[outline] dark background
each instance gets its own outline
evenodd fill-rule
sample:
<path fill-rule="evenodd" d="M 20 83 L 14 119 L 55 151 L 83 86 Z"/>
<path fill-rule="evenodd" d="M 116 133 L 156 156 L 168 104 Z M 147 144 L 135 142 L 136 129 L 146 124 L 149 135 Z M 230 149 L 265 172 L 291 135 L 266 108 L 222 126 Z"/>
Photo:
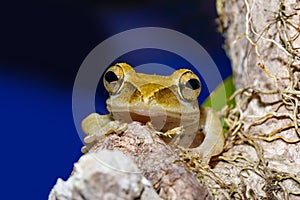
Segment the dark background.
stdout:
<path fill-rule="evenodd" d="M 73 164 L 81 155 L 80 149 L 82 145 L 74 125 L 72 115 L 72 89 L 76 74 L 83 60 L 92 49 L 104 40 L 113 35 L 132 28 L 153 26 L 173 29 L 181 32 L 198 41 L 208 52 L 214 60 L 222 74 L 223 78 L 230 76 L 231 72 L 229 61 L 222 49 L 222 37 L 217 33 L 215 2 L 202 0 L 188 2 L 159 0 L 149 1 L 132 1 L 128 3 L 121 1 L 110 1 L 110 3 L 103 3 L 93 0 L 85 1 L 53 0 L 40 2 L 36 1 L 21 1 L 1 2 L 0 9 L 0 92 L 1 111 L 0 120 L 2 140 L 1 167 L 1 199 L 46 199 L 51 189 L 58 177 L 66 180 L 72 171 Z M 148 62 L 151 55 L 146 53 L 144 62 Z"/>

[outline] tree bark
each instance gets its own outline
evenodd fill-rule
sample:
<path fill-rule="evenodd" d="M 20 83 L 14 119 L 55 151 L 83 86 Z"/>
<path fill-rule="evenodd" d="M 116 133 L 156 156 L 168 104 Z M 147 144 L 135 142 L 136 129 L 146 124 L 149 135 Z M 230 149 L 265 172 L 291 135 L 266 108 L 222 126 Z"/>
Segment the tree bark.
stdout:
<path fill-rule="evenodd" d="M 60 199 L 79 199 L 157 199 L 211 199 L 209 192 L 198 180 L 196 174 L 191 173 L 178 155 L 155 134 L 155 130 L 141 125 L 136 122 L 129 124 L 127 130 L 119 134 L 113 133 L 107 135 L 96 142 L 86 155 L 83 155 L 75 166 L 74 171 L 67 181 L 58 180 L 58 181 L 50 193 L 49 200 Z"/>
<path fill-rule="evenodd" d="M 300 3 L 292 0 L 283 1 L 247 0 L 242 1 L 226 0 L 217 0 L 217 7 L 220 29 L 225 38 L 225 49 L 232 62 L 235 83 L 237 90 L 234 95 L 236 103 L 235 107 L 228 107 L 223 111 L 227 114 L 225 120 L 230 128 L 226 135 L 227 139 L 225 152 L 221 158 L 223 161 L 218 164 L 214 170 L 222 181 L 220 189 L 215 189 L 214 194 L 227 198 L 244 199 L 262 199 L 300 199 L 300 132 L 299 128 L 300 120 L 300 85 L 299 81 L 300 77 L 299 55 L 300 40 L 299 35 Z"/>

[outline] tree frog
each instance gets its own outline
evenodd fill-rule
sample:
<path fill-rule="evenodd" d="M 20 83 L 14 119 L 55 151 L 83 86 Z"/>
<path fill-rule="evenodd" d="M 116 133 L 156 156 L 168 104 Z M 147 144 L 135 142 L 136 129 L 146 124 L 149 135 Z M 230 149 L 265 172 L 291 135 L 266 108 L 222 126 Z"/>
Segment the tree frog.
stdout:
<path fill-rule="evenodd" d="M 197 75 L 190 70 L 186 69 L 179 69 L 169 76 L 164 76 L 138 73 L 128 64 L 122 62 L 108 68 L 104 75 L 103 81 L 106 89 L 109 93 L 109 97 L 106 102 L 109 114 L 105 115 L 101 115 L 93 113 L 86 117 L 82 122 L 82 128 L 86 136 L 84 140 L 88 146 L 83 147 L 83 152 L 87 151 L 87 147 L 91 145 L 101 137 L 111 130 L 116 131 L 126 129 L 126 123 L 133 121 L 144 123 L 150 122 L 153 127 L 158 131 L 166 133 L 165 135 L 181 127 L 182 131 L 177 135 L 171 138 L 163 137 L 166 142 L 172 146 L 178 145 L 187 149 L 189 153 L 193 154 L 197 153 L 202 159 L 202 163 L 206 166 L 209 162 L 211 157 L 222 152 L 224 144 L 224 136 L 222 130 L 222 124 L 216 112 L 211 108 L 199 108 L 197 99 L 201 90 L 201 83 Z M 106 131 L 99 132 L 100 129 L 106 128 Z M 112 123 L 118 121 L 124 123 Z"/>

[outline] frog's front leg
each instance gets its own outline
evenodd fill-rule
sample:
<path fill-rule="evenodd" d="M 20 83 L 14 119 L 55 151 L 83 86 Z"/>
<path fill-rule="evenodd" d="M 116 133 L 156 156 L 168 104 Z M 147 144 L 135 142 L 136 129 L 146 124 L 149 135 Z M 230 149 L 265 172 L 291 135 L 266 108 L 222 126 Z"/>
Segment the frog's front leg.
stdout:
<path fill-rule="evenodd" d="M 97 141 L 98 140 L 103 137 L 107 134 L 109 134 L 113 132 L 119 133 L 124 131 L 128 128 L 126 123 L 122 123 L 118 121 L 113 121 L 111 117 L 111 115 L 100 115 L 96 113 L 92 113 L 83 120 L 81 125 L 83 132 L 87 135 L 84 139 L 84 141 L 87 145 L 83 147 L 82 146 L 81 152 L 86 153 Z"/>
<path fill-rule="evenodd" d="M 201 144 L 201 145 L 195 148 L 191 148 L 190 151 L 191 155 L 192 154 L 196 153 L 199 154 L 199 152 L 202 159 L 202 163 L 204 166 L 208 164 L 212 156 L 214 156 L 220 154 L 223 150 L 225 139 L 224 137 L 222 124 L 215 110 L 214 109 L 205 107 L 207 108 L 200 108 L 200 127 L 203 131 L 205 135 L 204 140 Z"/>

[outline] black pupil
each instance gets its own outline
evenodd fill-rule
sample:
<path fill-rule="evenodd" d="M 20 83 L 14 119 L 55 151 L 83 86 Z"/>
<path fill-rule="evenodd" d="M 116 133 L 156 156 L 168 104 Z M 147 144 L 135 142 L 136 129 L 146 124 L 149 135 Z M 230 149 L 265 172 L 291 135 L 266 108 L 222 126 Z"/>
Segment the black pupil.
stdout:
<path fill-rule="evenodd" d="M 110 83 L 111 82 L 119 80 L 118 76 L 113 72 L 112 71 L 108 71 L 105 75 L 105 80 Z"/>
<path fill-rule="evenodd" d="M 186 86 L 194 90 L 201 88 L 200 87 L 200 82 L 196 79 L 190 79 L 186 84 Z"/>

